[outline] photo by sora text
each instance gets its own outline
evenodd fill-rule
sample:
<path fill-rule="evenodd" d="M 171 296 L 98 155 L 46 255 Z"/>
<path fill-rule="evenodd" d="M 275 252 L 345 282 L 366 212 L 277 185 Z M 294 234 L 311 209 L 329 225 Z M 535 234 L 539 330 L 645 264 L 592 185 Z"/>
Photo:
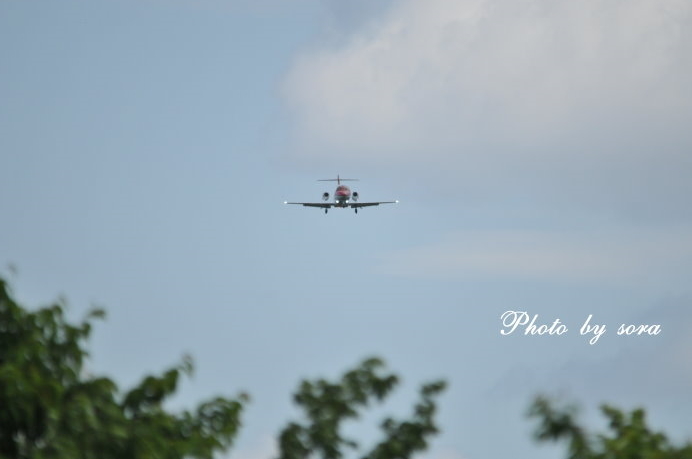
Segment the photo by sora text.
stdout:
<path fill-rule="evenodd" d="M 502 324 L 501 335 L 522 334 L 530 336 L 537 335 L 563 335 L 569 331 L 568 327 L 558 318 L 550 322 L 541 321 L 538 314 L 532 315 L 525 311 L 506 310 L 500 317 Z M 621 323 L 617 329 L 617 335 L 628 335 L 651 336 L 657 335 L 661 332 L 661 328 L 660 324 L 633 324 Z M 590 314 L 583 323 L 578 332 L 582 335 L 586 335 L 590 337 L 589 344 L 594 345 L 606 331 L 606 325 L 594 323 L 592 314 Z"/>

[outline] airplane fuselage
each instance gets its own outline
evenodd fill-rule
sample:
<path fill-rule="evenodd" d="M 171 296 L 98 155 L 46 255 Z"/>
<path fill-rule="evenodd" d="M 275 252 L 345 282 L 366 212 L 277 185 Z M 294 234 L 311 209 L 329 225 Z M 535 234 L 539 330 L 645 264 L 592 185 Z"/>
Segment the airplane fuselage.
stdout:
<path fill-rule="evenodd" d="M 344 185 L 339 185 L 336 189 L 334 193 L 334 201 L 336 207 L 347 207 L 352 197 L 352 193 L 349 187 Z"/>

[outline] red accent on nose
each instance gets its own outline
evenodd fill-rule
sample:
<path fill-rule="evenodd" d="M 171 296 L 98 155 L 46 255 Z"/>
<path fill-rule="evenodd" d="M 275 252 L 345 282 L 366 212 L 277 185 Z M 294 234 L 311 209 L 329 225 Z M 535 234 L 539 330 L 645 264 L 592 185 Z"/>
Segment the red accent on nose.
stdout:
<path fill-rule="evenodd" d="M 343 185 L 336 187 L 336 189 L 334 195 L 337 196 L 344 197 L 348 197 L 351 195 L 351 191 L 347 186 Z"/>

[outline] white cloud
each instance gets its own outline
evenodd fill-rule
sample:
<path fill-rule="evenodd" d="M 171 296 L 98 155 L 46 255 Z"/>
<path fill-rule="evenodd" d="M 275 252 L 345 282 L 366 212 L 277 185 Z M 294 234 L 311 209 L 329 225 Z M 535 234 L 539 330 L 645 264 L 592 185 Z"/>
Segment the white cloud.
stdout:
<path fill-rule="evenodd" d="M 452 279 L 494 279 L 593 282 L 620 285 L 656 285 L 662 281 L 669 285 L 676 282 L 687 287 L 689 283 L 687 273 L 692 262 L 692 232 L 688 227 L 680 230 L 639 230 L 586 232 L 574 231 L 551 232 L 547 231 L 462 231 L 454 233 L 439 243 L 391 252 L 383 257 L 379 270 L 390 275 L 412 277 Z"/>
<path fill-rule="evenodd" d="M 299 128 L 307 141 L 349 147 L 371 154 L 374 150 L 398 156 L 400 147 L 429 146 L 431 140 L 458 145 L 497 132 L 502 136 L 534 142 L 548 131 L 569 129 L 569 123 L 585 122 L 599 115 L 636 113 L 663 115 L 689 111 L 692 93 L 689 89 L 691 43 L 688 37 L 692 4 L 683 0 L 640 0 L 629 2 L 590 0 L 575 2 L 544 0 L 470 0 L 459 2 L 451 0 L 411 1 L 398 2 L 381 20 L 356 33 L 346 44 L 335 49 L 323 48 L 301 56 L 285 82 L 287 95 L 298 116 Z"/>

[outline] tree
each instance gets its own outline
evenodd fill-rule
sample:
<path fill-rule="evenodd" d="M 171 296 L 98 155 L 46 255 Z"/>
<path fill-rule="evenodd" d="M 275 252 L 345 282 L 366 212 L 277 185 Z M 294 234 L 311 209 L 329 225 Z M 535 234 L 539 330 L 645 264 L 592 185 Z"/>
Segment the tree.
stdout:
<path fill-rule="evenodd" d="M 175 414 L 165 410 L 163 404 L 176 390 L 180 377 L 192 373 L 192 362 L 189 358 L 160 375 L 147 376 L 131 390 L 122 393 L 110 378 L 86 376 L 83 366 L 88 355 L 85 346 L 91 332 L 93 320 L 105 317 L 103 310 L 92 310 L 81 324 L 73 325 L 66 320 L 61 302 L 33 311 L 24 308 L 14 300 L 5 281 L 0 278 L 0 459 L 123 459 L 155 459 L 212 458 L 216 452 L 228 450 L 236 436 L 240 425 L 240 415 L 248 398 L 242 394 L 234 399 L 216 398 L 202 403 L 194 410 Z M 382 401 L 398 384 L 398 376 L 385 371 L 382 360 L 371 357 L 333 384 L 325 380 L 303 381 L 294 397 L 296 403 L 305 410 L 305 423 L 291 423 L 279 434 L 280 459 L 317 457 L 339 459 L 348 448 L 358 448 L 355 442 L 342 436 L 338 428 L 344 420 L 356 418 L 361 410 L 374 400 Z M 426 448 L 429 437 L 438 431 L 433 419 L 436 409 L 435 398 L 446 386 L 442 380 L 421 386 L 419 399 L 409 420 L 399 421 L 389 418 L 382 423 L 384 438 L 365 457 L 371 459 L 404 459 Z"/>
<path fill-rule="evenodd" d="M 19 305 L 12 297 L 5 281 L 0 278 L 0 459 L 45 459 L 80 458 L 87 459 L 212 458 L 215 452 L 225 450 L 231 445 L 240 425 L 240 415 L 247 397 L 241 395 L 234 399 L 215 398 L 200 404 L 195 410 L 174 414 L 164 410 L 163 402 L 175 392 L 181 375 L 192 373 L 192 362 L 189 358 L 160 375 L 147 376 L 134 389 L 121 393 L 114 381 L 107 378 L 87 376 L 84 371 L 84 362 L 88 355 L 84 345 L 91 333 L 92 321 L 105 315 L 102 310 L 93 310 L 80 325 L 72 325 L 65 320 L 63 304 L 59 303 L 31 312 Z"/>
<path fill-rule="evenodd" d="M 303 423 L 291 422 L 279 435 L 279 459 L 303 459 L 307 458 L 338 459 L 343 457 L 346 450 L 359 448 L 356 442 L 340 435 L 341 422 L 359 417 L 359 410 L 366 407 L 373 400 L 382 401 L 394 388 L 398 382 L 398 376 L 384 371 L 384 363 L 375 357 L 366 360 L 358 367 L 344 374 L 335 384 L 322 379 L 314 381 L 303 381 L 294 397 L 294 402 L 303 409 L 306 418 Z M 420 390 L 420 400 L 416 403 L 412 417 L 404 421 L 397 421 L 391 418 L 385 419 L 381 426 L 385 436 L 371 451 L 361 457 L 369 459 L 409 459 L 415 452 L 426 450 L 429 437 L 439 431 L 433 419 L 436 411 L 435 397 L 445 389 L 445 381 L 436 381 L 422 386 Z"/>
<path fill-rule="evenodd" d="M 692 444 L 688 443 L 681 446 L 672 445 L 664 433 L 652 431 L 646 424 L 644 409 L 636 409 L 628 413 L 608 405 L 601 406 L 601 411 L 609 423 L 609 433 L 591 434 L 575 422 L 576 411 L 574 407 L 555 408 L 554 403 L 544 397 L 538 397 L 534 401 L 529 412 L 530 417 L 538 418 L 539 425 L 534 434 L 538 441 L 566 441 L 568 446 L 568 459 L 692 459 Z"/>

